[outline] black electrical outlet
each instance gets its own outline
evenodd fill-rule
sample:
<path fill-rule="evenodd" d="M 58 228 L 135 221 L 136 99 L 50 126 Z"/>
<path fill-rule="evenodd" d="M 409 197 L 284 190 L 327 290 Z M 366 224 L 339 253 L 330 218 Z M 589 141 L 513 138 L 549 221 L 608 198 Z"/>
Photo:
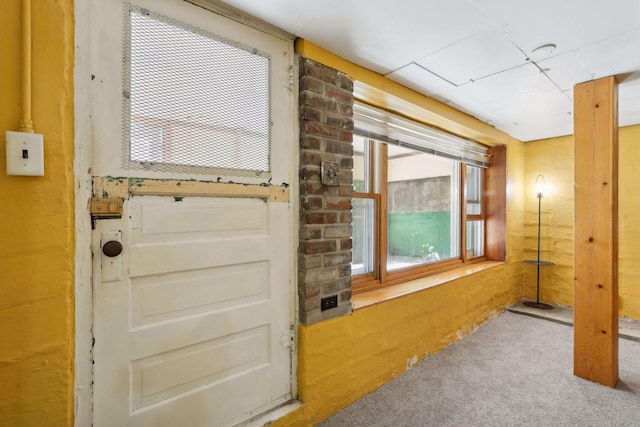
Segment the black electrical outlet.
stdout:
<path fill-rule="evenodd" d="M 333 295 L 333 296 L 326 297 L 321 299 L 321 311 L 324 311 L 333 308 L 337 307 L 338 303 L 337 295 Z"/>

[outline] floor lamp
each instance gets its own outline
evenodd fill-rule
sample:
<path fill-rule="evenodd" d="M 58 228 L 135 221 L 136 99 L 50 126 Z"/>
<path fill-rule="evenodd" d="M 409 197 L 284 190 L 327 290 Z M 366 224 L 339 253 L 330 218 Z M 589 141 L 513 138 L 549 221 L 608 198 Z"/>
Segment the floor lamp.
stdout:
<path fill-rule="evenodd" d="M 549 261 L 542 261 L 540 258 L 540 239 L 541 211 L 541 201 L 543 197 L 545 183 L 544 178 L 541 174 L 536 177 L 536 196 L 538 199 L 538 223 L 537 246 L 537 260 L 525 260 L 525 263 L 537 265 L 537 286 L 536 301 L 527 301 L 523 302 L 524 305 L 529 307 L 546 310 L 551 310 L 554 306 L 540 302 L 540 265 L 554 265 L 554 263 Z"/>

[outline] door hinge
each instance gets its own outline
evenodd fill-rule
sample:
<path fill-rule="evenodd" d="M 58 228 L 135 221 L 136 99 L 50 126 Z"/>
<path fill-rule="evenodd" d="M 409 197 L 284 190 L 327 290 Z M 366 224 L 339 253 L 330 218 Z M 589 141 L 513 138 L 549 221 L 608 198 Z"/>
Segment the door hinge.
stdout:
<path fill-rule="evenodd" d="M 289 67 L 289 90 L 292 91 L 293 91 L 294 87 L 294 67 L 295 66 L 291 65 Z"/>
<path fill-rule="evenodd" d="M 293 349 L 294 347 L 294 337 L 293 326 L 291 326 L 290 329 L 287 329 L 282 332 L 280 340 L 280 343 L 284 349 L 289 347 Z"/>

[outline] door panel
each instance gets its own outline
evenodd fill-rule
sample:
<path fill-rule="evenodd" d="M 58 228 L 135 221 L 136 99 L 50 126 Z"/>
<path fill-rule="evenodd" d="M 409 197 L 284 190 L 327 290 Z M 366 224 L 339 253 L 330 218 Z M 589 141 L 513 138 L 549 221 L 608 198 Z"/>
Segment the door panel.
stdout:
<path fill-rule="evenodd" d="M 291 350 L 289 343 L 280 340 L 289 331 L 289 231 L 287 203 L 275 203 L 256 198 L 133 196 L 125 202 L 123 219 L 101 221 L 97 223 L 94 242 L 96 257 L 95 268 L 120 262 L 123 280 L 102 283 L 100 271 L 95 275 L 95 425 L 198 426 L 222 425 L 248 418 L 258 410 L 277 405 L 291 398 L 290 384 Z M 111 258 L 99 253 L 102 242 L 96 236 L 109 236 L 114 227 L 119 227 L 124 248 L 121 255 Z"/>
<path fill-rule="evenodd" d="M 93 272 L 93 424 L 98 427 L 127 426 L 224 426 L 238 424 L 292 399 L 292 332 L 294 299 L 292 234 L 295 222 L 289 195 L 295 171 L 295 134 L 297 113 L 290 79 L 294 65 L 291 40 L 253 28 L 180 0 L 93 0 L 91 8 L 91 108 L 93 197 L 124 199 L 121 217 L 95 220 L 92 236 Z M 134 91 L 130 90 L 132 67 L 130 44 L 131 13 L 157 18 L 158 22 L 180 28 L 182 37 L 194 29 L 200 36 L 229 41 L 250 53 L 256 51 L 268 59 L 269 97 L 269 170 L 250 174 L 231 165 L 221 171 L 151 161 L 134 165 L 129 151 Z M 146 117 L 144 123 L 162 126 L 152 147 L 192 151 L 170 138 L 170 124 L 192 125 L 188 111 L 177 107 L 177 117 Z M 216 135 L 209 135 L 199 143 L 207 159 L 216 155 Z M 111 257 L 102 254 L 102 246 L 111 239 L 122 243 L 122 253 Z M 191 89 L 178 92 L 180 103 L 189 104 Z M 173 74 L 163 74 L 163 82 L 174 89 L 180 85 L 170 85 Z M 163 90 L 158 82 L 147 90 Z M 242 114 L 222 112 L 233 116 L 241 122 Z M 196 93 L 198 103 L 208 98 Z M 213 126 L 192 126 L 195 131 Z M 166 102 L 179 102 L 172 96 Z"/>

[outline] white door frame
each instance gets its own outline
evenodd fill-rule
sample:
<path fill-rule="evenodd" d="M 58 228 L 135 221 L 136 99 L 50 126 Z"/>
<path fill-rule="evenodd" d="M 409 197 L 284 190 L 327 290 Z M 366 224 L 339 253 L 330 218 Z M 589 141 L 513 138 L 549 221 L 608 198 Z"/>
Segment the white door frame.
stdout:
<path fill-rule="evenodd" d="M 82 427 L 92 424 L 92 390 L 93 370 L 92 366 L 93 324 L 92 259 L 91 249 L 92 225 L 90 217 L 89 204 L 92 194 L 93 125 L 92 110 L 93 106 L 92 97 L 92 63 L 91 59 L 93 6 L 96 0 L 74 0 L 75 25 L 74 40 L 75 47 L 74 90 L 75 130 L 74 184 L 75 190 L 75 260 L 75 348 L 74 371 L 74 426 Z M 292 240 L 290 246 L 291 255 L 290 290 L 293 305 L 290 309 L 291 324 L 298 325 L 297 290 L 297 257 L 298 215 L 294 214 L 299 210 L 297 178 L 298 154 L 297 99 L 298 90 L 297 79 L 297 63 L 291 53 L 291 79 L 292 87 L 289 113 L 293 124 L 288 136 L 292 144 L 292 154 L 290 176 L 290 208 L 292 212 L 291 232 Z M 297 329 L 294 327 L 294 344 L 291 355 L 291 384 L 293 398 L 297 397 L 296 375 L 297 369 Z M 254 27 L 265 33 L 290 41 L 293 53 L 293 41 L 291 35 L 257 22 Z M 299 405 L 293 404 L 268 414 L 256 422 L 261 425 L 270 420 L 277 419 Z M 211 10 L 220 13 L 245 25 L 252 22 L 231 12 L 225 13 L 223 8 L 211 5 Z M 203 5 L 199 0 L 183 0 L 192 3 Z M 111 2 L 121 0 L 98 0 Z"/>

